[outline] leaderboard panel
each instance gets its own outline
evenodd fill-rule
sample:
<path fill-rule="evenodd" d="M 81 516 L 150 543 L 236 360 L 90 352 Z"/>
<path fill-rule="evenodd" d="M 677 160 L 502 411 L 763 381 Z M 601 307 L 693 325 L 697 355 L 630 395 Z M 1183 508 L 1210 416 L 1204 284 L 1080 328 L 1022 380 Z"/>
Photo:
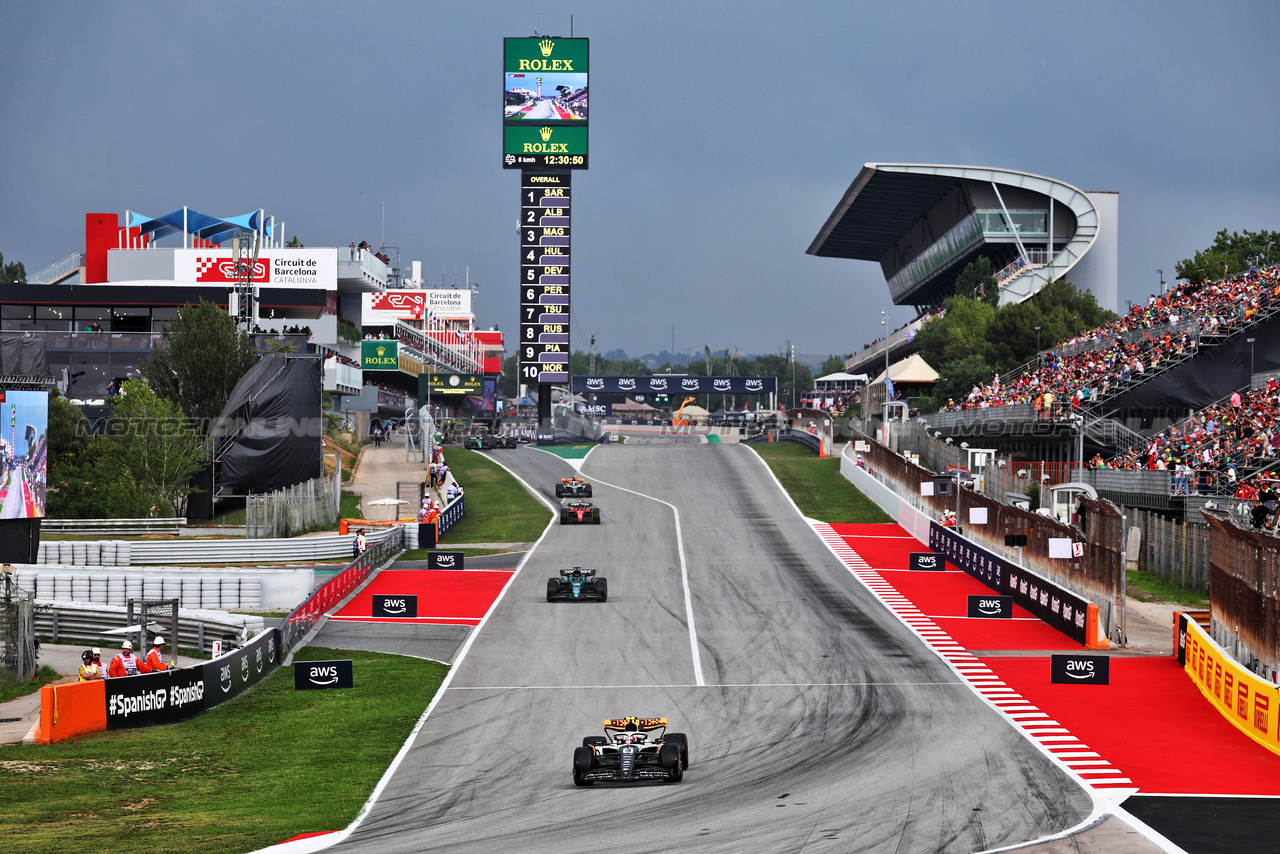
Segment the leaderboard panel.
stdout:
<path fill-rule="evenodd" d="M 570 172 L 550 172 L 527 170 L 521 173 L 521 232 L 519 366 L 520 381 L 527 384 L 569 382 L 570 330 Z"/>

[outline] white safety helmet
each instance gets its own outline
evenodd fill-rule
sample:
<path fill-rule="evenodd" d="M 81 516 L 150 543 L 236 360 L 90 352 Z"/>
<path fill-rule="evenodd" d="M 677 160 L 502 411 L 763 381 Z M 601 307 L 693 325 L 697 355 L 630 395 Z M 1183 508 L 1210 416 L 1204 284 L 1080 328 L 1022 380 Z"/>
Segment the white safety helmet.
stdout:
<path fill-rule="evenodd" d="M 160 635 L 156 635 L 154 638 L 154 645 L 159 646 L 163 645 L 165 642 L 164 637 Z"/>

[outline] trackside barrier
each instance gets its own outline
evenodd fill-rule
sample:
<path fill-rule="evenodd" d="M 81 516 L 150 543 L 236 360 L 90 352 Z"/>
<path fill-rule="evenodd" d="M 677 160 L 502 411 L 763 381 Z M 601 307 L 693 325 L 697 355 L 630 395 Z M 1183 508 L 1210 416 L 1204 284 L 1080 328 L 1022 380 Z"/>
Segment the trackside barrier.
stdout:
<path fill-rule="evenodd" d="M 240 694 L 269 674 L 282 660 L 280 630 L 273 628 L 265 631 L 244 646 L 211 661 L 196 666 L 134 676 L 42 688 L 40 719 L 26 740 L 38 744 L 48 744 L 92 732 L 175 722 L 198 714 Z"/>
<path fill-rule="evenodd" d="M 286 652 L 291 651 L 294 647 L 326 612 L 366 580 L 372 569 L 402 551 L 404 546 L 404 527 L 391 528 L 388 536 L 367 549 L 365 553 L 357 557 L 341 572 L 315 590 L 309 598 L 290 613 L 280 626 L 282 646 Z"/>
<path fill-rule="evenodd" d="M 403 549 L 404 530 L 397 526 L 350 563 L 346 569 L 321 586 L 278 627 L 264 631 L 245 646 L 196 667 L 65 686 L 43 686 L 41 696 L 41 719 L 27 739 L 35 743 L 50 743 L 90 732 L 172 722 L 191 716 L 232 698 L 258 682 L 281 662 L 287 649 L 301 640 L 320 617 L 366 579 L 374 567 L 396 555 Z"/>
<path fill-rule="evenodd" d="M 1064 588 L 983 548 L 952 529 L 942 527 L 902 498 L 856 463 L 849 451 L 841 456 L 841 473 L 915 538 L 999 594 L 1014 596 L 1014 602 L 1091 650 L 1109 648 L 1105 633 L 1101 632 L 1097 606 L 1083 597 Z"/>
<path fill-rule="evenodd" d="M 1172 616 L 1176 634 L 1175 646 L 1179 663 L 1203 695 L 1225 719 L 1247 736 L 1270 751 L 1280 755 L 1280 696 L 1277 686 L 1247 670 L 1217 644 L 1187 613 L 1177 612 Z"/>

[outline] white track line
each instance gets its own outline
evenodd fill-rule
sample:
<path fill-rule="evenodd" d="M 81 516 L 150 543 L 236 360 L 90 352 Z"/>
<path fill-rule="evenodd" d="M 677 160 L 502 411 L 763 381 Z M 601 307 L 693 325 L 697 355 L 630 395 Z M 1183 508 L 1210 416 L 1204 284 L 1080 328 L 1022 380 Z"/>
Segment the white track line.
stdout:
<path fill-rule="evenodd" d="M 697 687 L 706 686 L 701 663 L 691 598 L 691 592 L 679 510 L 675 505 L 662 499 L 604 481 L 598 478 L 593 478 L 594 482 L 646 499 L 665 505 L 673 512 L 676 532 L 676 542 L 681 572 L 685 609 L 695 681 Z"/>
<path fill-rule="evenodd" d="M 930 618 L 899 594 L 827 523 L 816 522 L 812 526 L 830 549 L 883 604 L 941 657 L 987 702 L 999 711 L 1053 758 L 1068 768 L 1085 784 L 1094 788 L 1121 789 L 1127 795 L 1137 791 L 1132 782 L 1109 763 L 1102 761 L 1081 742 L 996 676 L 990 668 L 958 644 Z M 1080 750 L 1089 751 L 1090 759 L 1077 758 Z M 1100 780 L 1091 777 L 1102 773 L 1108 775 Z M 1095 768 L 1099 763 L 1107 767 Z"/>
<path fill-rule="evenodd" d="M 432 712 L 450 687 L 453 678 L 478 634 L 512 585 L 520 571 L 541 542 L 553 528 L 556 521 L 555 508 L 516 474 L 494 460 L 490 460 L 503 468 L 527 490 L 552 511 L 552 516 L 539 538 L 526 552 L 487 612 L 469 634 L 435 695 L 416 723 L 356 817 L 345 829 L 320 836 L 280 843 L 255 851 L 250 854 L 312 854 L 326 849 L 347 839 L 371 812 L 374 805 L 387 786 Z"/>

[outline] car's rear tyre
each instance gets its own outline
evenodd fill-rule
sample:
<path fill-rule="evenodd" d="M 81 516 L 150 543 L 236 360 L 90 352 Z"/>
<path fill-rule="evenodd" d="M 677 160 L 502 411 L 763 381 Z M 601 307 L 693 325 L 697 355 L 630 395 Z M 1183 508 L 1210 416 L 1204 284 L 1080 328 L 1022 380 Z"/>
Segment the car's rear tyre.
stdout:
<path fill-rule="evenodd" d="M 664 743 L 674 743 L 679 747 L 682 765 L 686 770 L 689 766 L 689 751 L 687 734 L 682 733 L 667 733 L 664 737 Z"/>
<path fill-rule="evenodd" d="M 583 738 L 582 744 L 586 747 L 597 746 L 603 746 L 608 743 L 608 739 L 603 736 L 588 736 Z"/>
<path fill-rule="evenodd" d="M 559 591 L 559 582 L 555 579 L 549 579 L 547 585 L 547 601 L 549 602 L 554 601 L 555 596 Z"/>
<path fill-rule="evenodd" d="M 600 515 L 598 510 L 592 511 L 592 518 L 591 520 L 593 524 L 600 524 Z"/>
<path fill-rule="evenodd" d="M 595 582 L 595 590 L 602 601 L 606 601 L 608 592 L 607 580 L 603 578 L 597 578 Z"/>
<path fill-rule="evenodd" d="M 560 517 L 560 524 L 563 525 L 568 524 L 569 516 L 567 512 L 561 512 Z"/>
<path fill-rule="evenodd" d="M 592 770 L 594 762 L 594 750 L 589 746 L 585 745 L 575 748 L 573 760 L 573 769 L 575 774 L 584 774 Z"/>
<path fill-rule="evenodd" d="M 588 498 L 592 497 L 592 487 L 589 485 L 585 486 L 584 496 Z"/>
<path fill-rule="evenodd" d="M 562 485 L 557 485 L 555 488 L 555 493 L 557 498 L 563 497 L 564 493 L 564 489 Z"/>

